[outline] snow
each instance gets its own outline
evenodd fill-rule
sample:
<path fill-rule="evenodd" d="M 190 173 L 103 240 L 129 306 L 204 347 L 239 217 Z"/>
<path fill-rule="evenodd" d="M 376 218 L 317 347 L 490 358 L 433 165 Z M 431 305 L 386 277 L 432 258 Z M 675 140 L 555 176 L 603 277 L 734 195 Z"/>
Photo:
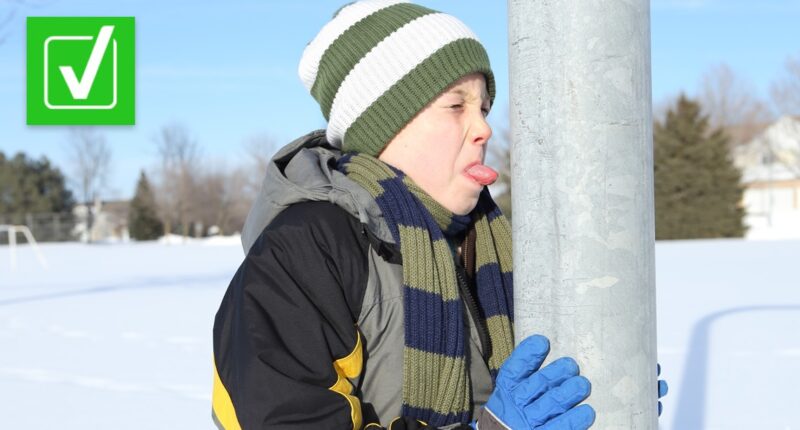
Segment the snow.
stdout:
<path fill-rule="evenodd" d="M 161 237 L 157 241 L 158 243 L 168 245 L 180 245 L 189 243 L 207 245 L 205 246 L 223 245 L 227 246 L 232 245 L 241 245 L 241 238 L 240 234 L 228 236 L 213 236 L 202 238 L 183 237 L 182 235 L 170 234 Z"/>
<path fill-rule="evenodd" d="M 656 247 L 659 361 L 670 386 L 670 394 L 665 400 L 665 411 L 660 421 L 662 429 L 800 429 L 800 411 L 797 407 L 796 389 L 800 380 L 800 280 L 799 273 L 800 240 L 750 241 L 722 239 L 718 240 L 661 242 Z"/>
<path fill-rule="evenodd" d="M 207 246 L 202 243 L 167 245 L 152 242 L 121 245 L 39 244 L 50 265 L 50 270 L 42 270 L 28 246 L 18 247 L 18 269 L 9 273 L 9 247 L 0 247 L 0 386 L 0 414 L 3 418 L 2 428 L 53 429 L 148 429 L 159 428 L 192 429 L 214 428 L 210 416 L 210 394 L 213 380 L 211 334 L 214 315 L 226 287 L 241 261 L 243 254 L 240 245 Z"/>
<path fill-rule="evenodd" d="M 51 268 L 42 270 L 29 246 L 19 246 L 17 271 L 9 271 L 9 247 L 0 247 L 0 410 L 4 428 L 52 429 L 132 429 L 153 428 L 214 429 L 210 416 L 213 317 L 224 292 L 243 256 L 238 238 L 117 244 L 40 244 Z M 796 406 L 796 388 L 800 379 L 800 307 L 799 268 L 800 241 L 707 240 L 660 242 L 656 245 L 659 360 L 670 386 L 660 421 L 662 429 L 800 429 L 800 411 Z"/>
<path fill-rule="evenodd" d="M 761 214 L 749 214 L 745 216 L 745 223 L 748 228 L 746 235 L 747 240 L 773 240 L 800 239 L 800 210 L 792 210 L 788 211 L 772 211 L 769 216 Z"/>

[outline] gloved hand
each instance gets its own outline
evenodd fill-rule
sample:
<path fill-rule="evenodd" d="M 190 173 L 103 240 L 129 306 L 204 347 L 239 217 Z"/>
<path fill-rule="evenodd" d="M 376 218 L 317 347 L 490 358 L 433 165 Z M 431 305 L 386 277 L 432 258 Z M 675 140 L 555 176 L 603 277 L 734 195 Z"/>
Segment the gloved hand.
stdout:
<path fill-rule="evenodd" d="M 529 429 L 552 430 L 583 430 L 588 428 L 594 423 L 595 413 L 592 407 L 586 404 L 574 407 L 591 393 L 591 383 L 584 377 L 579 375 L 579 367 L 573 359 L 568 357 L 559 358 L 541 369 L 539 369 L 549 352 L 549 341 L 545 336 L 534 335 L 527 338 L 520 343 L 501 367 L 497 376 L 495 389 L 484 408 L 506 427 L 515 430 Z"/>
<path fill-rule="evenodd" d="M 658 397 L 659 399 L 666 395 L 668 391 L 668 383 L 664 380 L 658 380 L 658 387 L 657 385 L 658 393 Z M 660 416 L 662 412 L 662 405 L 661 401 L 658 401 L 658 415 Z M 660 364 L 657 363 L 657 376 L 660 376 L 661 369 Z"/>

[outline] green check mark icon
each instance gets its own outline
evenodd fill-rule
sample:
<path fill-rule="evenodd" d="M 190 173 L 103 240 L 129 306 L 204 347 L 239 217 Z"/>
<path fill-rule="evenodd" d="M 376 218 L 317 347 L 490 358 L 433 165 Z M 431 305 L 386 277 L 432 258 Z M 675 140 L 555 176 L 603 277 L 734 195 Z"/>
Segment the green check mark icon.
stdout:
<path fill-rule="evenodd" d="M 85 100 L 88 96 L 96 77 L 101 61 L 110 41 L 114 26 L 102 26 L 97 37 L 83 74 L 80 80 L 77 79 L 75 72 L 72 66 L 58 66 L 65 80 L 72 97 L 77 100 Z"/>

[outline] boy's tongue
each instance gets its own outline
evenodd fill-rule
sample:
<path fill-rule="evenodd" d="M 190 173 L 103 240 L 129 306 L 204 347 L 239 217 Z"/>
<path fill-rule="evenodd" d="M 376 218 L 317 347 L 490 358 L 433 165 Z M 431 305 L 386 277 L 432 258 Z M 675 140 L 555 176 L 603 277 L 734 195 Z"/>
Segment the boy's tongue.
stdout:
<path fill-rule="evenodd" d="M 480 164 L 476 164 L 466 170 L 466 173 L 476 181 L 482 185 L 489 185 L 495 182 L 498 176 L 498 173 L 492 169 L 484 165 Z"/>

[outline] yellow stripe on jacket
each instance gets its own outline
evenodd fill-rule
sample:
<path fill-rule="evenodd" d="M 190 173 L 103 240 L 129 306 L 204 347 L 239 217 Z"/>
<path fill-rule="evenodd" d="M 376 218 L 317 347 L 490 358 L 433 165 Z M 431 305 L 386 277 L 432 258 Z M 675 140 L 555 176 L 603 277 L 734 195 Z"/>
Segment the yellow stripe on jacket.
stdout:
<path fill-rule="evenodd" d="M 344 396 L 348 402 L 351 408 L 351 418 L 354 430 L 360 430 L 362 423 L 362 417 L 360 401 L 356 396 L 352 395 L 353 391 L 353 387 L 347 378 L 354 378 L 361 374 L 363 366 L 363 354 L 360 333 L 356 330 L 356 344 L 352 352 L 345 357 L 337 360 L 333 363 L 337 376 L 337 381 L 329 389 Z"/>

